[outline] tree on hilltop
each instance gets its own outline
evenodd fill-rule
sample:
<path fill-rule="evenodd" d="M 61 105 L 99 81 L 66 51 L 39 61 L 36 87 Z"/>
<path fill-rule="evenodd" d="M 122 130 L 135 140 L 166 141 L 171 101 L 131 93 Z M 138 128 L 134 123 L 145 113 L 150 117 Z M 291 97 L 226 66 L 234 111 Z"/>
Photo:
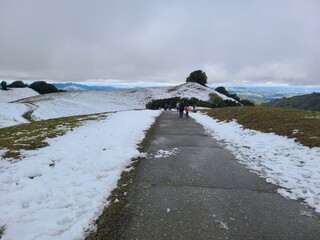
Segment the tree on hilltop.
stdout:
<path fill-rule="evenodd" d="M 59 90 L 52 84 L 47 83 L 44 81 L 35 81 L 37 82 L 33 82 L 30 86 L 30 88 L 36 91 L 40 94 L 44 94 L 49 93 L 59 92 Z"/>
<path fill-rule="evenodd" d="M 191 72 L 189 76 L 187 77 L 186 82 L 195 82 L 200 84 L 204 86 L 206 86 L 207 82 L 207 76 L 205 72 L 201 70 L 197 70 L 192 72 Z"/>
<path fill-rule="evenodd" d="M 6 81 L 2 81 L 1 84 L 2 91 L 3 90 L 7 90 L 7 85 Z"/>
<path fill-rule="evenodd" d="M 21 81 L 16 81 L 12 82 L 9 86 L 8 84 L 8 87 L 13 88 L 23 88 L 27 87 L 27 84 L 25 84 Z"/>

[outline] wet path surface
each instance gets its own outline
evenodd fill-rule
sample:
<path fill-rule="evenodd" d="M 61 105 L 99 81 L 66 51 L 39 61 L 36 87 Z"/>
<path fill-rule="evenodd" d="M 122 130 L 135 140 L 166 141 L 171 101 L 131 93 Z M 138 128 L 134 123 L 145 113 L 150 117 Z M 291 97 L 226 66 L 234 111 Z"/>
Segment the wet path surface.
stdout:
<path fill-rule="evenodd" d="M 161 116 L 157 127 L 148 148 L 149 157 L 143 161 L 139 167 L 137 176 L 128 194 L 129 209 L 128 224 L 122 235 L 122 239 L 275 239 L 320 239 L 320 217 L 310 209 L 297 201 L 288 200 L 276 193 L 277 186 L 270 184 L 238 163 L 232 154 L 207 134 L 201 125 L 197 123 L 191 118 L 179 118 L 177 112 L 164 112 Z M 161 156 L 156 153 L 160 150 L 166 150 L 173 153 L 166 156 Z"/>

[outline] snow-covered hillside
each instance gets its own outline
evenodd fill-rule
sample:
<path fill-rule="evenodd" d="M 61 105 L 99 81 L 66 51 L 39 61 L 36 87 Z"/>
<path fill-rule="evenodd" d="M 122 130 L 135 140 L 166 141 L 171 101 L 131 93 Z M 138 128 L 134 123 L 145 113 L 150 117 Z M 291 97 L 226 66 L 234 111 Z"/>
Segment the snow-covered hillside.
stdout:
<path fill-rule="evenodd" d="M 22 117 L 23 114 L 29 110 L 31 108 L 27 105 L 19 103 L 11 103 L 14 101 L 39 95 L 40 94 L 30 88 L 13 88 L 6 91 L 4 91 L 0 90 L 0 128 L 28 122 L 27 120 Z"/>
<path fill-rule="evenodd" d="M 30 88 L 11 88 L 5 91 L 0 90 L 0 103 L 6 103 L 11 102 L 25 98 L 27 98 L 40 95 L 39 93 Z"/>
<path fill-rule="evenodd" d="M 76 115 L 97 113 L 115 111 L 120 111 L 136 109 L 145 109 L 145 104 L 153 99 L 159 99 L 177 97 L 189 98 L 194 97 L 205 101 L 209 99 L 209 94 L 213 93 L 224 99 L 234 100 L 225 96 L 212 89 L 208 88 L 196 83 L 187 83 L 173 87 L 151 88 L 131 89 L 127 90 L 107 91 L 89 91 L 67 92 L 62 92 L 36 96 L 19 101 L 19 103 L 29 103 L 29 108 L 33 107 L 34 111 L 32 117 L 36 119 L 46 119 L 62 117 Z"/>

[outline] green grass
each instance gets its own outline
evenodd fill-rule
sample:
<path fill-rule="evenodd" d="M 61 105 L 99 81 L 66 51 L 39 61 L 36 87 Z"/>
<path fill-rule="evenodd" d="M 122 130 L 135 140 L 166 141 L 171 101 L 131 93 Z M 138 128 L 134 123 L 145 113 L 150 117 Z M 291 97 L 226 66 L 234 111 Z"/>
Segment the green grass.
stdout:
<path fill-rule="evenodd" d="M 283 108 L 261 107 L 232 107 L 228 108 L 220 108 L 218 109 L 202 110 L 212 117 L 224 121 L 230 121 L 234 119 L 240 124 L 241 124 L 246 128 L 252 129 L 268 133 L 273 132 L 277 134 L 277 135 L 286 136 L 290 138 L 294 138 L 297 142 L 309 147 L 320 147 L 320 112 Z"/>
<path fill-rule="evenodd" d="M 118 239 L 125 222 L 127 221 L 126 216 L 124 210 L 127 204 L 127 198 L 126 193 L 128 192 L 133 180 L 137 173 L 137 168 L 140 163 L 143 159 L 141 158 L 134 158 L 129 166 L 127 166 L 127 170 L 122 172 L 120 179 L 118 181 L 117 186 L 112 192 L 108 198 L 109 205 L 103 210 L 103 212 L 96 221 L 97 229 L 96 231 L 88 233 L 88 234 L 85 240 L 93 240 L 114 239 Z M 152 126 L 146 132 L 145 136 L 138 146 L 138 150 L 142 152 L 146 151 L 146 148 L 152 136 L 158 122 L 158 118 L 157 117 Z"/>
<path fill-rule="evenodd" d="M 48 144 L 46 141 L 47 138 L 52 138 L 63 135 L 68 131 L 71 131 L 75 128 L 83 124 L 85 121 L 101 119 L 106 117 L 106 114 L 94 114 L 90 115 L 83 115 L 53 119 L 38 121 L 33 121 L 29 123 L 0 129 L 0 149 L 5 150 L 5 152 L 2 156 L 2 159 L 11 159 L 20 160 L 24 158 L 21 154 L 21 150 L 32 150 L 43 147 L 48 146 Z"/>

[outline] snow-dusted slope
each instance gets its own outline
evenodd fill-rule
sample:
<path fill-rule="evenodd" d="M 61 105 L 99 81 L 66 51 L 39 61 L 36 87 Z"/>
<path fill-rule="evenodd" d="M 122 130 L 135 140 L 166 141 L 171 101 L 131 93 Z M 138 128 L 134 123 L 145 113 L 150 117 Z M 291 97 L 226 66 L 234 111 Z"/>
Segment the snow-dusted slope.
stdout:
<path fill-rule="evenodd" d="M 19 124 L 29 122 L 26 120 L 21 116 L 31 108 L 25 104 L 17 103 L 12 103 L 12 102 L 17 100 L 39 95 L 39 93 L 38 93 L 32 89 L 28 88 L 13 88 L 6 91 L 0 90 L 0 128 Z"/>
<path fill-rule="evenodd" d="M 235 101 L 211 89 L 196 83 L 186 83 L 175 87 L 151 88 L 131 89 L 127 90 L 107 91 L 89 91 L 67 92 L 55 93 L 37 96 L 20 101 L 22 103 L 32 103 L 36 108 L 32 116 L 37 119 L 47 119 L 68 116 L 104 112 L 138 109 L 144 109 L 147 102 L 156 99 L 179 97 L 189 98 L 194 97 L 205 101 L 209 99 L 209 94 L 213 93 L 219 96 L 223 99 L 229 99 Z"/>
<path fill-rule="evenodd" d="M 30 88 L 13 88 L 6 90 L 7 91 L 0 90 L 0 103 L 6 103 L 15 101 L 21 99 L 39 95 L 40 94 Z"/>
<path fill-rule="evenodd" d="M 1 97 L 0 105 L 1 109 L 0 114 L 0 128 L 27 122 L 26 120 L 21 117 L 27 111 L 33 110 L 32 118 L 40 120 L 45 119 L 56 118 L 68 116 L 115 111 L 121 111 L 137 109 L 145 109 L 146 104 L 153 99 L 171 98 L 175 97 L 190 98 L 194 97 L 204 101 L 208 100 L 211 93 L 215 94 L 224 99 L 234 100 L 219 93 L 214 90 L 196 83 L 187 83 L 173 87 L 149 88 L 132 89 L 112 91 L 87 91 L 63 92 L 41 95 L 29 88 L 13 89 L 9 91 L 0 91 Z M 7 103 L 12 101 L 17 101 L 14 103 Z"/>

